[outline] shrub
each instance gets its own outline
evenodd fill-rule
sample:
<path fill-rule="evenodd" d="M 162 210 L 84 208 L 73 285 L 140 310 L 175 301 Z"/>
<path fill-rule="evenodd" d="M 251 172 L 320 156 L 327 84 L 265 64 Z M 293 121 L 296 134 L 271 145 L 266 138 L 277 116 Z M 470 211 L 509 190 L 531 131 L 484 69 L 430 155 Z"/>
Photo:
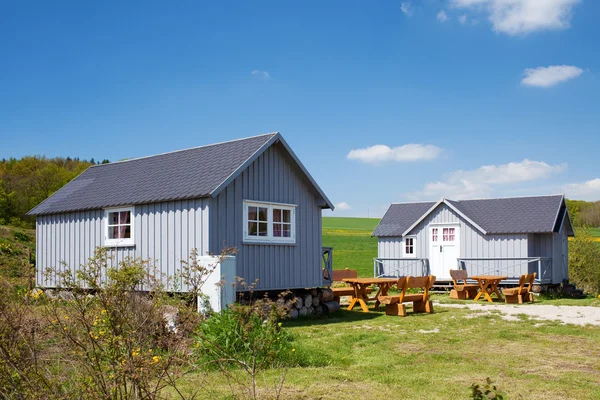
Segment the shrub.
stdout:
<path fill-rule="evenodd" d="M 291 345 L 292 336 L 280 329 L 281 325 L 277 314 L 274 310 L 263 316 L 253 306 L 234 304 L 229 308 L 213 315 L 208 319 L 200 324 L 197 340 L 197 348 L 199 359 L 203 364 L 213 368 L 251 368 L 262 369 L 281 365 L 284 361 L 289 361 L 289 354 L 294 350 Z"/>
<path fill-rule="evenodd" d="M 575 236 L 569 243 L 569 271 L 571 279 L 586 292 L 596 294 L 600 294 L 600 245 L 594 239 L 588 228 L 576 228 Z"/>
<path fill-rule="evenodd" d="M 19 295 L 8 283 L 0 296 L 0 398 L 85 398 L 156 399 L 167 385 L 174 387 L 177 379 L 188 371 L 191 342 L 186 335 L 192 330 L 177 324 L 168 327 L 165 318 L 166 313 L 172 314 L 197 315 L 171 302 L 162 289 L 162 285 L 149 274 L 149 263 L 139 260 L 128 259 L 113 267 L 106 249 L 100 248 L 89 262 L 74 274 L 67 272 L 59 274 L 61 281 L 59 296 L 52 298 L 39 295 L 40 291 L 33 291 L 28 295 Z M 149 290 L 151 295 L 140 293 L 141 289 Z"/>
<path fill-rule="evenodd" d="M 503 392 L 496 386 L 492 380 L 488 377 L 486 380 L 486 384 L 482 385 L 475 383 L 471 385 L 471 398 L 474 400 L 487 400 L 491 399 L 502 400 L 506 398 L 506 393 Z"/>

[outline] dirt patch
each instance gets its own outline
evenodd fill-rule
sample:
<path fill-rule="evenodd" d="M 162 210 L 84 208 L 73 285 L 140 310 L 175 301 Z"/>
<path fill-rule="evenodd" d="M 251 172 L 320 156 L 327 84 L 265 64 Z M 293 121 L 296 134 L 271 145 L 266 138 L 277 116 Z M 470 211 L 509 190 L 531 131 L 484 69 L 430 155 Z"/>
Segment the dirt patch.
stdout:
<path fill-rule="evenodd" d="M 525 315 L 532 319 L 550 321 L 559 321 L 566 324 L 573 324 L 582 326 L 589 325 L 600 326 L 600 308 L 594 307 L 570 306 L 538 305 L 534 305 L 480 304 L 436 304 L 437 307 L 460 308 L 483 312 L 478 314 L 468 314 L 465 318 L 473 318 L 479 316 L 489 315 L 494 311 L 500 312 L 503 319 L 508 320 L 516 321 L 520 320 L 519 315 Z"/>

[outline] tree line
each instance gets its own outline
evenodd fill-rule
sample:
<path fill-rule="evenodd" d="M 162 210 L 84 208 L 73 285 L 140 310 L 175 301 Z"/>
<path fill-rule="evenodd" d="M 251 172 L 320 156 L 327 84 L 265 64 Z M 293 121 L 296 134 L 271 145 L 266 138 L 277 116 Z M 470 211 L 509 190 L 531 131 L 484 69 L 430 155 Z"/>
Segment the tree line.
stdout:
<path fill-rule="evenodd" d="M 574 226 L 581 227 L 600 227 L 600 201 L 593 202 L 589 202 L 578 200 L 567 200 L 567 206 Z"/>
<path fill-rule="evenodd" d="M 91 165 L 110 162 L 106 159 L 99 162 L 93 159 L 89 160 L 65 157 L 48 158 L 44 156 L 26 156 L 20 159 L 12 158 L 0 160 L 0 225 L 8 224 L 23 227 L 34 227 L 34 219 L 25 215 L 26 213 L 78 175 Z"/>

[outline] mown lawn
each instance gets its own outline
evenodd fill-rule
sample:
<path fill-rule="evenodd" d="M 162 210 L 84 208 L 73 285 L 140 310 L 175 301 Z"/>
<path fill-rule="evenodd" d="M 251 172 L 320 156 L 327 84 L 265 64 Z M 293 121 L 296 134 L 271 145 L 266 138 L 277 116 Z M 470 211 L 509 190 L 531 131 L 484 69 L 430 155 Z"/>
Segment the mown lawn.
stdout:
<path fill-rule="evenodd" d="M 373 277 L 373 258 L 377 257 L 377 238 L 371 237 L 373 231 L 380 220 L 376 218 L 355 218 L 323 217 L 323 246 L 328 247 L 333 247 L 333 269 L 339 269 L 350 268 L 348 269 L 357 269 L 359 276 L 369 277 Z"/>
<path fill-rule="evenodd" d="M 352 311 L 342 311 L 327 319 L 284 322 L 283 327 L 294 335 L 295 354 L 306 366 L 288 369 L 286 373 L 282 399 L 340 399 L 353 398 L 396 399 L 469 399 L 469 386 L 474 383 L 483 383 L 489 376 L 513 399 L 600 399 L 600 328 L 565 325 L 555 322 L 531 321 L 524 317 L 519 321 L 505 321 L 498 314 L 486 315 L 467 310 L 446 308 L 437 305 L 434 314 L 410 315 L 404 318 L 385 316 L 382 309 L 368 314 Z M 194 375 L 188 377 L 182 388 L 187 392 L 198 388 L 199 381 L 205 379 L 210 383 L 210 390 L 201 392 L 201 398 L 224 397 L 228 392 L 227 382 L 216 372 L 206 376 Z M 281 371 L 272 371 L 261 378 L 260 385 L 268 388 Z"/>

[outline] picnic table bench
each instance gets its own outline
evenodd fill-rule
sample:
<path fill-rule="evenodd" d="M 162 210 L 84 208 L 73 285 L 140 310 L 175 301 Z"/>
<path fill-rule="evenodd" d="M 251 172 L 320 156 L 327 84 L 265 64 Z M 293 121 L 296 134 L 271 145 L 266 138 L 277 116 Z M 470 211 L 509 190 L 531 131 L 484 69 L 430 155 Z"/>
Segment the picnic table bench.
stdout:
<path fill-rule="evenodd" d="M 350 303 L 347 310 L 351 311 L 358 302 L 364 312 L 369 312 L 367 301 L 376 300 L 375 305 L 376 309 L 379 305 L 381 296 L 386 296 L 390 288 L 397 283 L 397 278 L 345 278 L 343 281 L 352 285 L 353 292 Z M 379 289 L 374 297 L 367 297 L 371 290 L 370 285 L 376 285 Z"/>
<path fill-rule="evenodd" d="M 433 306 L 431 301 L 429 292 L 435 281 L 435 276 L 431 275 L 432 276 L 416 277 L 409 276 L 397 279 L 397 288 L 402 291 L 399 295 L 385 296 L 379 296 L 379 301 L 386 306 L 386 315 L 393 315 L 406 316 L 406 308 L 404 303 L 413 303 L 413 312 L 417 313 L 422 312 L 433 313 Z M 408 294 L 406 289 L 419 288 L 424 292 L 415 294 Z"/>
<path fill-rule="evenodd" d="M 350 279 L 357 278 L 357 270 L 351 270 L 347 268 L 343 270 L 332 270 L 332 281 L 336 281 L 340 282 L 346 279 Z M 331 289 L 334 295 L 334 300 L 340 303 L 341 297 L 344 296 L 354 296 L 355 292 L 354 287 L 350 285 L 351 286 L 339 287 L 332 287 Z M 372 293 L 372 288 L 365 288 L 365 292 L 368 294 Z"/>

